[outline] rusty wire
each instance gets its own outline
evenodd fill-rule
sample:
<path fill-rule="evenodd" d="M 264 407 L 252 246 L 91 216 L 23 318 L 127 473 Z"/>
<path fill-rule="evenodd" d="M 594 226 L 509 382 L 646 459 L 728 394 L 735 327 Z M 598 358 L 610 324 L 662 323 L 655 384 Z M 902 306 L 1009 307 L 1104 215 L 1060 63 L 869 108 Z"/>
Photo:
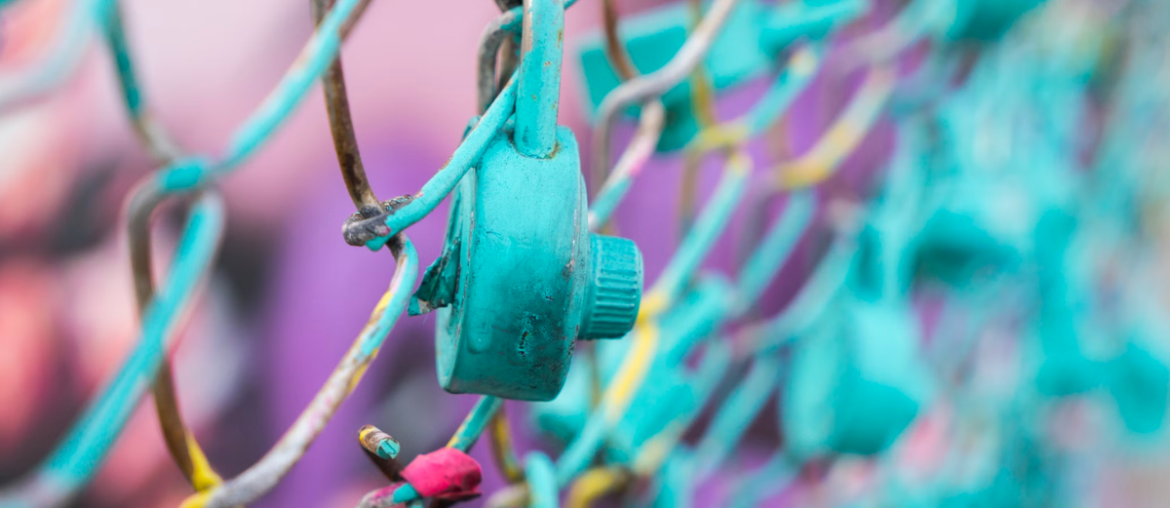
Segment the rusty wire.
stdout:
<path fill-rule="evenodd" d="M 105 35 L 116 64 L 118 80 L 129 116 L 140 142 L 161 168 L 184 156 L 183 151 L 172 139 L 163 126 L 155 121 L 139 83 L 124 30 L 124 20 L 120 4 L 115 4 L 110 10 L 105 25 Z M 167 450 L 187 481 L 199 492 L 221 482 L 218 474 L 208 465 L 204 454 L 184 423 L 174 386 L 174 377 L 170 359 L 164 358 L 158 369 L 152 388 L 154 404 Z M 138 311 L 140 320 L 155 297 L 156 287 L 153 275 L 151 220 L 154 212 L 166 197 L 154 176 L 146 176 L 128 202 L 127 224 L 129 241 L 129 251 Z"/>
<path fill-rule="evenodd" d="M 355 206 L 363 217 L 369 218 L 383 212 L 383 207 L 370 186 L 361 157 L 353 125 L 347 94 L 341 55 L 338 54 L 326 71 L 322 79 L 325 102 L 337 159 L 346 188 Z M 317 26 L 321 23 L 327 10 L 332 7 L 334 0 L 312 0 L 311 4 L 314 22 Z M 359 19 L 368 0 L 358 6 L 356 15 L 346 27 L 352 29 L 353 24 Z"/>
<path fill-rule="evenodd" d="M 665 107 L 657 96 L 641 103 L 638 127 L 630 141 L 610 172 L 608 153 L 601 155 L 594 153 L 595 162 L 591 174 L 590 191 L 594 199 L 588 217 L 588 223 L 591 230 L 600 230 L 609 225 L 611 216 L 632 180 L 639 172 L 651 155 L 661 136 L 665 119 Z M 620 39 L 617 28 L 621 18 L 614 0 L 603 0 L 604 37 L 606 54 L 621 80 L 627 82 L 638 77 L 638 72 Z"/>

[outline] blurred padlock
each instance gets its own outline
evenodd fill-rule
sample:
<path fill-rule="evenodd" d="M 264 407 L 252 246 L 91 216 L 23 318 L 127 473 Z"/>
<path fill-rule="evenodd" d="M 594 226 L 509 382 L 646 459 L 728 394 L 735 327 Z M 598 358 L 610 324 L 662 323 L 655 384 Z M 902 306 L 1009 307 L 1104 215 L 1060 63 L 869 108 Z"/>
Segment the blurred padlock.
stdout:
<path fill-rule="evenodd" d="M 920 337 L 914 315 L 899 304 L 884 302 L 862 302 L 846 297 L 836 303 L 840 312 L 826 314 L 815 328 L 795 346 L 790 374 L 781 405 L 781 419 L 785 437 L 795 456 L 806 457 L 830 454 L 872 455 L 883 451 L 909 426 L 932 391 L 930 380 L 918 355 Z"/>
<path fill-rule="evenodd" d="M 454 194 L 445 252 L 428 271 L 416 296 L 416 312 L 438 309 L 436 341 L 439 384 L 452 393 L 476 393 L 523 400 L 551 400 L 562 390 L 570 365 L 575 339 L 620 338 L 633 328 L 642 292 L 642 256 L 631 240 L 590 234 L 587 227 L 587 204 L 576 139 L 568 128 L 556 126 L 559 88 L 564 7 L 560 0 L 534 1 L 524 13 L 524 52 L 518 72 L 518 96 L 514 120 L 489 143 L 478 165 L 463 178 Z"/>
<path fill-rule="evenodd" d="M 832 30 L 866 14 L 869 6 L 868 0 L 803 0 L 776 6 L 763 4 L 756 0 L 743 0 L 737 5 L 714 41 L 704 62 L 706 75 L 715 91 L 725 90 L 762 75 L 771 67 L 778 53 L 800 38 L 820 39 Z M 678 2 L 671 5 L 629 18 L 619 28 L 619 37 L 624 44 L 634 67 L 643 74 L 651 73 L 665 66 L 682 47 L 694 22 L 686 2 Z M 664 128 L 658 144 L 658 151 L 670 151 L 684 147 L 700 130 L 694 109 L 691 85 L 688 79 L 668 91 L 661 99 L 666 109 Z M 589 102 L 588 111 L 595 112 L 607 94 L 622 83 L 608 58 L 603 35 L 595 32 L 581 42 L 579 51 Z M 637 114 L 637 108 L 631 108 L 630 113 Z"/>

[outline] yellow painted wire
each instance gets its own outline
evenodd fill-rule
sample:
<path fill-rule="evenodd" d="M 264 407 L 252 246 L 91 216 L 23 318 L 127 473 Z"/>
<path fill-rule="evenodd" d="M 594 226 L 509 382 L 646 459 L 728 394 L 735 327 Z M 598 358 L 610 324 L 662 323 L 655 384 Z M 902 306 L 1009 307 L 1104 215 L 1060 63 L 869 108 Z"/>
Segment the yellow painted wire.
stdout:
<path fill-rule="evenodd" d="M 797 159 L 776 165 L 768 171 L 773 174 L 771 185 L 775 191 L 791 191 L 819 184 L 834 174 L 841 163 L 863 140 L 893 91 L 896 75 L 892 68 L 880 65 L 869 70 L 864 82 L 847 108 L 814 147 Z"/>
<path fill-rule="evenodd" d="M 525 476 L 523 469 L 519 466 L 519 462 L 514 448 L 507 416 L 505 409 L 502 405 L 490 423 L 489 432 L 492 454 L 498 468 L 502 472 L 508 483 L 513 484 L 524 482 Z"/>
<path fill-rule="evenodd" d="M 581 475 L 573 485 L 566 500 L 566 508 L 587 508 L 601 497 L 619 490 L 627 485 L 630 479 L 630 473 L 622 469 L 610 467 L 600 467 L 588 470 Z"/>

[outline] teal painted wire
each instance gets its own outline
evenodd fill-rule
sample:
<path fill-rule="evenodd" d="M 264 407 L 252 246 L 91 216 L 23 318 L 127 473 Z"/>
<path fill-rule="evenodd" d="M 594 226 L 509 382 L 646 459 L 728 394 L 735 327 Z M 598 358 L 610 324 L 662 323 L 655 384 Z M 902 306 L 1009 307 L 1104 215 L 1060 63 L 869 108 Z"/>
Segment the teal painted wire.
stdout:
<path fill-rule="evenodd" d="M 178 319 L 189 307 L 196 288 L 209 269 L 223 228 L 224 214 L 222 201 L 214 194 L 205 192 L 193 209 L 178 245 L 172 276 L 161 286 L 156 298 L 144 313 L 142 329 L 137 345 L 113 379 L 100 391 L 101 395 L 90 406 L 27 485 L 0 494 L 0 506 L 7 508 L 31 506 L 51 506 L 66 502 L 90 481 L 151 382 L 173 338 Z M 40 502 L 29 498 L 29 488 L 51 493 L 52 501 Z"/>
<path fill-rule="evenodd" d="M 767 322 L 764 326 L 763 336 L 756 345 L 758 354 L 766 353 L 783 346 L 814 322 L 824 311 L 846 281 L 848 273 L 857 253 L 857 245 L 850 239 L 838 239 L 793 301 L 778 315 Z"/>
<path fill-rule="evenodd" d="M 125 104 L 132 118 L 140 118 L 144 112 L 142 92 L 138 82 L 125 36 L 124 27 L 120 21 L 120 16 L 115 16 L 112 11 L 106 22 L 101 24 L 106 27 L 105 34 L 115 61 L 115 68 L 119 76 L 119 81 Z M 119 8 L 115 5 L 114 9 Z"/>
<path fill-rule="evenodd" d="M 600 225 L 607 223 L 612 216 L 619 204 L 623 201 L 633 182 L 632 175 L 614 175 L 612 182 L 605 184 L 595 197 L 590 207 L 590 214 L 593 219 L 592 223 Z"/>
<path fill-rule="evenodd" d="M 670 300 L 676 299 L 686 280 L 696 269 L 725 228 L 736 205 L 742 197 L 750 171 L 745 168 L 729 168 L 724 174 L 713 196 L 656 283 L 654 291 L 658 291 Z M 611 422 L 602 412 L 598 411 L 591 415 L 580 436 L 569 445 L 557 462 L 557 476 L 561 485 L 566 485 L 587 466 L 615 422 Z M 638 395 L 636 391 L 628 395 L 632 400 Z M 663 354 L 660 347 L 655 356 Z M 732 161 L 739 159 L 733 156 Z"/>
<path fill-rule="evenodd" d="M 695 503 L 694 494 L 698 486 L 694 480 L 695 458 L 685 447 L 679 447 L 674 450 L 671 456 L 665 464 L 657 483 L 657 493 L 651 506 L 655 508 L 692 508 Z"/>
<path fill-rule="evenodd" d="M 816 212 L 818 200 L 813 192 L 792 193 L 781 217 L 775 221 L 759 245 L 745 263 L 738 278 L 738 297 L 741 303 L 741 312 L 745 310 L 757 300 L 782 267 L 784 263 L 790 256 L 799 239 L 811 224 Z"/>
<path fill-rule="evenodd" d="M 696 449 L 696 455 L 699 471 L 696 477 L 700 480 L 715 472 L 743 437 L 748 427 L 755 419 L 766 403 L 769 396 L 778 385 L 781 369 L 781 358 L 775 354 L 756 356 L 747 375 L 714 414 L 714 418 Z"/>
<path fill-rule="evenodd" d="M 655 284 L 653 291 L 658 291 L 672 301 L 677 297 L 687 281 L 724 231 L 736 206 L 741 201 L 750 173 L 746 168 L 729 168 L 723 175 L 710 201 L 698 218 L 693 228 L 687 235 Z M 732 157 L 728 163 L 737 164 L 738 157 Z"/>
<path fill-rule="evenodd" d="M 71 76 L 84 58 L 88 40 L 95 34 L 95 30 L 106 17 L 114 4 L 114 0 L 79 0 L 66 11 L 67 18 L 60 28 L 46 57 L 29 69 L 0 77 L 0 113 L 5 112 L 15 107 L 53 91 Z"/>
<path fill-rule="evenodd" d="M 489 396 L 482 396 L 473 408 L 447 446 L 467 453 L 482 434 L 484 430 L 503 404 L 503 400 L 497 397 Z"/>
<path fill-rule="evenodd" d="M 788 110 L 793 101 L 807 88 L 822 66 L 824 50 L 821 43 L 812 43 L 797 51 L 799 56 L 805 50 L 812 60 L 806 62 L 794 62 L 800 65 L 789 65 L 784 71 L 779 73 L 770 88 L 750 112 L 740 120 L 748 129 L 748 138 L 753 138 L 761 134 Z"/>
<path fill-rule="evenodd" d="M 559 490 L 556 479 L 555 468 L 552 461 L 543 452 L 535 451 L 527 455 L 525 461 L 525 475 L 529 488 L 529 508 L 557 508 L 559 504 Z"/>
<path fill-rule="evenodd" d="M 660 436 L 669 437 L 674 444 L 681 438 L 683 433 L 701 413 L 732 362 L 732 349 L 726 340 L 710 341 L 698 366 L 689 382 L 694 398 L 694 402 L 690 409 L 683 412 L 671 421 L 653 437 L 642 442 L 635 452 L 635 468 L 642 474 L 657 474 L 659 467 L 652 467 L 648 470 L 641 462 L 656 451 L 650 446 L 658 441 Z"/>
<path fill-rule="evenodd" d="M 790 65 L 783 71 L 778 74 L 771 87 L 749 113 L 732 123 L 742 125 L 746 130 L 746 138 L 751 139 L 761 134 L 788 110 L 795 98 L 806 89 L 823 64 L 823 49 L 820 44 L 811 44 L 803 48 L 811 57 L 807 63 L 803 62 L 796 66 Z M 598 192 L 590 208 L 590 223 L 598 225 L 605 224 L 623 200 L 631 187 L 633 178 L 633 173 L 621 174 L 614 172 Z M 648 114 L 644 109 L 643 115 Z"/>
<path fill-rule="evenodd" d="M 230 171 L 248 158 L 260 146 L 269 139 L 274 131 L 286 121 L 288 117 L 337 56 L 341 42 L 341 29 L 361 0 L 339 0 L 325 16 L 297 59 L 296 63 L 290 68 L 277 86 L 257 109 L 235 132 L 214 171 L 220 173 Z"/>
<path fill-rule="evenodd" d="M 411 201 L 385 218 L 392 235 L 418 222 L 437 207 L 472 166 L 476 164 L 486 149 L 488 143 L 498 133 L 512 113 L 516 97 L 516 79 L 512 78 L 476 125 L 468 134 L 445 165 L 427 182 Z M 390 237 L 377 237 L 366 244 L 372 250 L 380 249 Z"/>
<path fill-rule="evenodd" d="M 391 296 L 372 326 L 366 325 L 357 341 L 307 407 L 271 450 L 258 462 L 236 477 L 225 482 L 211 491 L 202 505 L 207 508 L 225 508 L 249 504 L 270 490 L 289 472 L 330 419 L 336 408 L 345 398 L 370 362 L 405 309 L 418 275 L 418 257 L 412 243 L 403 235 L 403 245 L 389 291 Z"/>

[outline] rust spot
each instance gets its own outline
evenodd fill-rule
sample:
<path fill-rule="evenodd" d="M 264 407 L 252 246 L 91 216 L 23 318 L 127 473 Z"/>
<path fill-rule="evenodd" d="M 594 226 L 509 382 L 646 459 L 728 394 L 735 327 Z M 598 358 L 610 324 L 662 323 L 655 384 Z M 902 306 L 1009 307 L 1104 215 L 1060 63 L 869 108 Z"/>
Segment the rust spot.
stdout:
<path fill-rule="evenodd" d="M 517 351 L 522 358 L 527 358 L 528 354 L 528 342 L 529 332 L 525 331 L 522 334 L 517 345 Z"/>

